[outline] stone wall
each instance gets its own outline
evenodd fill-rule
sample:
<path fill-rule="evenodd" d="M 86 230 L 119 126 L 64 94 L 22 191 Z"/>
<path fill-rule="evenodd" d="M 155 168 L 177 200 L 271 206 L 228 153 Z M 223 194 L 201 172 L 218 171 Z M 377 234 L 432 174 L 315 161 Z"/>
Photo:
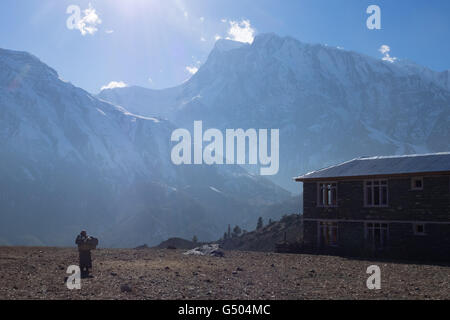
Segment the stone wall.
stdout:
<path fill-rule="evenodd" d="M 396 178 L 388 179 L 388 207 L 369 208 L 364 206 L 364 180 L 338 181 L 337 194 L 338 203 L 337 207 L 326 208 L 317 206 L 317 182 L 304 182 L 304 238 L 305 244 L 323 251 L 362 256 L 374 255 L 398 258 L 450 260 L 450 224 L 445 224 L 441 222 L 450 222 L 450 176 L 423 176 L 423 190 L 411 190 L 411 178 Z M 388 240 L 387 247 L 382 251 L 375 251 L 365 238 L 365 225 L 367 221 L 382 221 L 388 224 Z M 338 246 L 334 248 L 320 248 L 318 241 L 318 221 L 312 221 L 307 219 L 337 220 L 338 224 Z M 425 235 L 414 234 L 413 221 L 430 222 L 425 224 Z"/>
<path fill-rule="evenodd" d="M 387 244 L 384 250 L 379 251 L 374 249 L 369 241 L 365 237 L 365 222 L 356 222 L 338 221 L 338 245 L 335 247 L 321 247 L 318 241 L 318 221 L 308 220 L 304 222 L 304 243 L 306 248 L 314 248 L 318 253 L 337 254 L 366 257 L 386 257 L 402 259 L 427 260 L 431 259 L 435 260 L 450 261 L 450 224 L 425 224 L 426 235 L 418 235 L 414 234 L 413 223 L 406 223 L 388 222 L 388 229 Z"/>
<path fill-rule="evenodd" d="M 450 221 L 450 176 L 432 176 L 423 178 L 424 190 L 411 190 L 411 178 L 402 178 L 388 179 L 388 207 L 364 207 L 364 181 L 360 180 L 350 181 L 339 181 L 337 185 L 337 199 L 338 203 L 337 207 L 332 207 L 326 208 L 317 206 L 317 182 L 304 182 L 303 206 L 304 218 L 367 220 L 382 220 L 435 221 Z"/>

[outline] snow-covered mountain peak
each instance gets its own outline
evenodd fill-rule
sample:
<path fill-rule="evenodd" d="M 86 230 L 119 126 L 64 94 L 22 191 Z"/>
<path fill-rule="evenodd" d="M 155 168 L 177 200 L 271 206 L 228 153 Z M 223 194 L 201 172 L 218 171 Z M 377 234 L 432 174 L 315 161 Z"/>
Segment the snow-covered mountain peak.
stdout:
<path fill-rule="evenodd" d="M 0 81 L 13 81 L 17 82 L 26 77 L 32 77 L 40 79 L 58 78 L 57 72 L 42 62 L 36 57 L 30 53 L 5 49 L 0 49 L 0 69 L 3 75 L 0 75 Z"/>
<path fill-rule="evenodd" d="M 256 35 L 252 44 L 253 45 L 257 47 L 261 47 L 263 46 L 280 44 L 281 43 L 287 39 L 293 39 L 289 37 L 282 37 L 274 33 L 268 32 L 270 33 L 261 33 Z"/>
<path fill-rule="evenodd" d="M 250 44 L 246 43 L 235 41 L 228 39 L 220 39 L 216 41 L 214 48 L 214 50 L 222 52 L 229 51 L 231 50 L 240 48 L 246 46 L 250 46 L 248 45 Z"/>
<path fill-rule="evenodd" d="M 280 128 L 280 174 L 273 180 L 287 188 L 292 176 L 364 154 L 372 155 L 398 154 L 433 151 L 447 151 L 450 147 L 449 113 L 450 99 L 450 80 L 448 72 L 437 73 L 427 68 L 397 60 L 392 63 L 360 53 L 319 44 L 308 44 L 289 37 L 282 37 L 270 33 L 257 35 L 252 44 L 222 52 L 215 49 L 200 69 L 190 80 L 183 84 L 173 97 L 164 99 L 166 108 L 157 108 L 162 97 L 153 93 L 131 97 L 111 95 L 113 101 L 117 101 L 126 108 L 139 105 L 141 109 L 134 112 L 146 115 L 159 112 L 178 125 L 192 125 L 193 120 L 203 120 L 204 125 L 221 129 L 228 128 Z M 291 191 L 298 186 L 292 184 Z"/>

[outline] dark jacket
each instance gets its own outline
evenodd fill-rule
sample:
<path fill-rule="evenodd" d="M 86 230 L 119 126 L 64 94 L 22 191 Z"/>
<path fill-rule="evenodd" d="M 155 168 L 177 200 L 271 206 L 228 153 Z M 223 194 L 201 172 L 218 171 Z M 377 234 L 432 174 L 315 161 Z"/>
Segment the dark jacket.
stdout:
<path fill-rule="evenodd" d="M 79 245 L 86 242 L 88 239 L 88 237 L 86 236 L 82 236 L 81 234 L 79 235 L 78 235 L 75 241 L 76 244 Z"/>
<path fill-rule="evenodd" d="M 91 268 L 92 266 L 91 253 L 89 247 L 85 246 L 90 239 L 90 237 L 86 236 L 82 236 L 82 234 L 78 235 L 75 241 L 75 242 L 78 246 L 79 254 L 79 261 L 80 267 L 81 269 L 86 268 Z"/>

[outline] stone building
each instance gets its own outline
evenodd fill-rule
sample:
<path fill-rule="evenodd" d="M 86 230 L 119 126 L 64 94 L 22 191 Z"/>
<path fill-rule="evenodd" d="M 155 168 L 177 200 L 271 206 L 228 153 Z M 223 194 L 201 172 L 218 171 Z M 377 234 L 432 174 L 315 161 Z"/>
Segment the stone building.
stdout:
<path fill-rule="evenodd" d="M 303 205 L 304 243 L 315 251 L 322 252 L 363 256 L 370 255 L 398 258 L 450 260 L 450 152 L 430 154 L 380 157 L 363 157 L 299 176 L 294 179 L 303 183 Z"/>

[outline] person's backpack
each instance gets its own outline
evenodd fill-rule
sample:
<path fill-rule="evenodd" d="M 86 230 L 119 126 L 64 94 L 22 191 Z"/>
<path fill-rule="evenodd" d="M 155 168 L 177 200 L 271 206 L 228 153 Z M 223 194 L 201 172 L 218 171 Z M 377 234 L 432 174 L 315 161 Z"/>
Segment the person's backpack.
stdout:
<path fill-rule="evenodd" d="M 92 250 L 96 249 L 97 246 L 99 241 L 98 240 L 97 238 L 89 236 L 86 240 L 78 244 L 78 245 L 79 250 Z"/>

